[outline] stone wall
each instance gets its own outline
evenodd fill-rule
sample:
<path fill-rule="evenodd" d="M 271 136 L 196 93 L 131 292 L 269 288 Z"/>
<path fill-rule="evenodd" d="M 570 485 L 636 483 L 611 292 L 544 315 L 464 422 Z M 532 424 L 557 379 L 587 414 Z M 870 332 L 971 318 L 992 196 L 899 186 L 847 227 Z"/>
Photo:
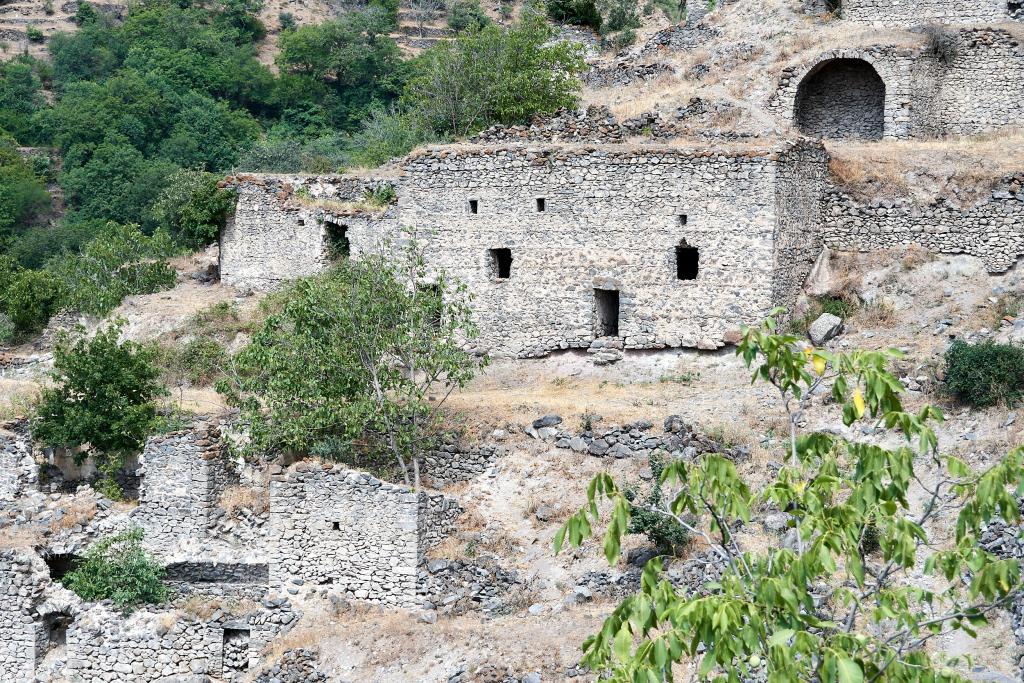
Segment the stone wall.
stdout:
<path fill-rule="evenodd" d="M 310 179 L 305 177 L 245 175 L 228 178 L 226 182 L 238 191 L 235 214 L 221 234 L 220 247 L 220 276 L 222 281 L 240 288 L 265 290 L 283 281 L 311 275 L 321 271 L 330 261 L 328 233 L 329 224 L 345 226 L 351 254 L 355 256 L 375 247 L 378 233 L 385 233 L 394 222 L 388 211 L 370 211 L 363 204 L 367 192 L 388 183 L 384 181 L 338 176 L 326 176 Z"/>
<path fill-rule="evenodd" d="M 599 324 L 598 300 L 608 291 L 618 296 L 617 336 L 627 349 L 721 346 L 729 333 L 760 318 L 774 305 L 771 279 L 776 258 L 773 240 L 778 228 L 776 179 L 795 145 L 761 146 L 720 144 L 715 151 L 674 146 L 616 146 L 471 147 L 430 149 L 406 158 L 394 217 L 349 226 L 353 256 L 400 225 L 424 243 L 428 267 L 442 268 L 466 284 L 474 296 L 474 315 L 481 331 L 480 350 L 497 356 L 530 357 L 568 348 L 587 348 L 610 328 Z M 239 213 L 222 240 L 223 282 L 248 286 L 263 272 L 267 283 L 285 275 L 279 265 L 298 261 L 270 246 L 267 235 L 293 240 L 300 219 L 306 232 L 315 231 L 276 186 L 315 196 L 340 179 L 265 178 L 240 184 Z M 680 279 L 676 255 L 679 246 L 695 250 L 699 263 L 695 279 Z M 322 267 L 319 247 L 308 247 L 293 275 L 303 275 Z M 508 277 L 501 277 L 495 263 L 497 249 L 509 250 L 512 262 Z M 814 157 L 824 166 L 824 155 Z"/>
<path fill-rule="evenodd" d="M 1011 267 L 1024 252 L 1024 175 L 1005 179 L 988 197 L 964 208 L 952 206 L 941 197 L 930 203 L 923 203 L 904 197 L 868 201 L 857 199 L 837 188 L 830 188 L 824 199 L 824 243 L 832 249 L 864 251 L 904 247 L 916 244 L 938 253 L 963 253 L 981 258 L 990 272 L 1002 272 Z"/>
<path fill-rule="evenodd" d="M 841 15 L 843 19 L 853 22 L 878 25 L 887 27 L 896 26 L 917 26 L 931 22 L 972 24 L 995 22 L 1011 17 L 1007 0 L 841 0 Z"/>
<path fill-rule="evenodd" d="M 138 507 L 133 514 L 133 521 L 144 529 L 146 545 L 162 557 L 168 556 L 179 544 L 206 539 L 217 520 L 215 512 L 224 489 L 238 482 L 238 476 L 225 444 L 221 443 L 219 427 L 210 423 L 199 422 L 185 430 L 150 438 L 140 459 L 141 482 Z"/>
<path fill-rule="evenodd" d="M 462 443 L 442 445 L 438 450 L 428 452 L 423 459 L 424 479 L 436 488 L 444 488 L 455 483 L 469 480 L 486 472 L 498 458 L 504 455 L 506 450 L 503 446 L 488 444 L 467 445 Z"/>
<path fill-rule="evenodd" d="M 32 456 L 31 440 L 28 434 L 28 421 L 0 422 L 0 501 L 17 499 L 27 487 L 36 486 L 38 477 L 38 468 Z"/>
<path fill-rule="evenodd" d="M 36 640 L 34 603 L 48 582 L 45 568 L 40 568 L 41 561 L 33 555 L 10 550 L 0 550 L 0 672 L 4 673 L 3 680 L 12 683 L 27 683 L 35 680 Z"/>
<path fill-rule="evenodd" d="M 436 542 L 457 514 L 454 503 L 437 494 L 415 493 L 404 487 L 383 482 L 365 473 L 301 462 L 284 471 L 275 472 L 270 481 L 270 582 L 272 589 L 297 593 L 300 585 L 320 585 L 349 597 L 373 603 L 403 606 L 415 606 L 417 591 L 417 567 L 428 544 Z"/>
<path fill-rule="evenodd" d="M 864 87 L 866 69 L 874 69 L 884 84 L 884 103 L 882 107 L 881 137 L 892 139 L 926 138 L 941 135 L 972 135 L 1018 126 L 1024 113 L 1024 47 L 1021 40 L 1005 29 L 948 29 L 941 46 L 922 34 L 920 48 L 873 46 L 830 50 L 807 62 L 784 68 L 776 93 L 769 99 L 766 109 L 809 134 L 832 137 L 878 137 L 877 114 L 871 114 L 870 125 L 862 122 L 868 111 L 877 112 L 877 102 L 868 107 L 869 90 Z"/>
<path fill-rule="evenodd" d="M 223 598 L 248 598 L 254 600 L 261 600 L 267 595 L 269 581 L 269 566 L 263 563 L 217 562 L 192 560 L 167 563 L 165 567 L 164 583 L 179 597 L 194 595 Z"/>

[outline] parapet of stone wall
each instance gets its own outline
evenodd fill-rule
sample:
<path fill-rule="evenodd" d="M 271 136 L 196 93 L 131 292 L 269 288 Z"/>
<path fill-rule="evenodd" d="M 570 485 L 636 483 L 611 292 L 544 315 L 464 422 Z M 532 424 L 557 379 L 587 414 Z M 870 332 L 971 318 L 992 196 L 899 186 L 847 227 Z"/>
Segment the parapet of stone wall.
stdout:
<path fill-rule="evenodd" d="M 423 466 L 424 472 L 423 476 L 433 487 L 441 489 L 456 483 L 469 480 L 486 472 L 498 458 L 505 454 L 505 447 L 498 445 L 488 444 L 468 445 L 460 443 L 443 445 L 435 451 L 428 452 L 424 458 Z"/>
<path fill-rule="evenodd" d="M 1002 0 L 842 0 L 840 17 L 845 20 L 862 24 L 872 24 L 886 28 L 896 26 L 904 27 L 917 26 L 929 23 L 960 24 L 973 24 L 997 22 L 1012 18 L 1011 3 Z M 814 3 L 822 10 L 826 3 Z"/>
<path fill-rule="evenodd" d="M 416 493 L 405 487 L 383 482 L 366 473 L 349 470 L 342 467 L 300 462 L 285 471 L 275 470 L 270 481 L 270 582 L 272 589 L 297 594 L 301 586 L 322 586 L 362 601 L 399 606 L 414 606 L 417 599 L 417 567 L 427 546 L 438 541 L 458 514 L 456 505 L 438 494 Z"/>
<path fill-rule="evenodd" d="M 28 488 L 37 486 L 38 481 L 38 468 L 32 456 L 31 438 L 28 432 L 27 420 L 0 422 L 0 501 L 16 499 Z"/>
<path fill-rule="evenodd" d="M 982 259 L 990 273 L 1006 272 L 1024 253 L 1024 175 L 1007 178 L 987 197 L 971 206 L 962 208 L 951 205 L 941 197 L 930 203 L 921 203 L 905 197 L 865 200 L 856 199 L 839 188 L 831 187 L 824 198 L 824 243 L 832 249 L 858 251 L 901 248 L 915 244 L 937 253 L 972 255 Z"/>
<path fill-rule="evenodd" d="M 224 489 L 238 483 L 238 475 L 226 445 L 222 442 L 219 426 L 199 421 L 188 429 L 150 438 L 140 459 L 141 482 L 138 507 L 133 514 L 134 522 L 145 530 L 145 543 L 159 555 L 166 555 L 181 541 L 207 538 L 217 520 L 214 514 Z"/>

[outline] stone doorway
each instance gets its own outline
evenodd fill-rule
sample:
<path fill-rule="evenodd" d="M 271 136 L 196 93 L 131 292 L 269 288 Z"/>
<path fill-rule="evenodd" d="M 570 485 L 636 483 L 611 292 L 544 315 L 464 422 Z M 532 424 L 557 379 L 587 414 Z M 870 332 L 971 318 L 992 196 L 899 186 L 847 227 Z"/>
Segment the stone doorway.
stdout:
<path fill-rule="evenodd" d="M 618 290 L 594 289 L 595 303 L 595 326 L 594 333 L 596 337 L 615 337 L 619 336 L 620 299 Z"/>
<path fill-rule="evenodd" d="M 800 83 L 796 96 L 794 118 L 796 124 L 801 133 L 822 138 L 882 139 L 884 133 L 886 88 L 884 82 L 870 63 L 860 59 L 838 58 L 824 61 L 813 68 Z"/>

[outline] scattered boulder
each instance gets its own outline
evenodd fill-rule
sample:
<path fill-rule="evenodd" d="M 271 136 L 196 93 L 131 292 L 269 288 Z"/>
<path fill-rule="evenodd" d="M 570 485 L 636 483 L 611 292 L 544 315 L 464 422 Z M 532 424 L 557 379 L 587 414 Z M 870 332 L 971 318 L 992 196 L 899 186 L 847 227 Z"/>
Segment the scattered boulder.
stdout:
<path fill-rule="evenodd" d="M 839 335 L 843 328 L 843 320 L 837 316 L 829 313 L 824 313 L 815 320 L 811 325 L 808 331 L 808 335 L 812 343 L 817 346 L 820 346 Z"/>

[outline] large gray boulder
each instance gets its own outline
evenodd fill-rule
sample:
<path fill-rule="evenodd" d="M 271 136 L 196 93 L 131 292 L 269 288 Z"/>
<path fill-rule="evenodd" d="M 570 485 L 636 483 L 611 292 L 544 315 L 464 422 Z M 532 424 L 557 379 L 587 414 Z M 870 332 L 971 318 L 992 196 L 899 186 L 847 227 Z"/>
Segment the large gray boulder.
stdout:
<path fill-rule="evenodd" d="M 809 328 L 808 335 L 812 343 L 817 346 L 821 346 L 838 335 L 842 331 L 843 325 L 843 320 L 835 315 L 828 313 L 824 313 L 815 320 Z"/>

